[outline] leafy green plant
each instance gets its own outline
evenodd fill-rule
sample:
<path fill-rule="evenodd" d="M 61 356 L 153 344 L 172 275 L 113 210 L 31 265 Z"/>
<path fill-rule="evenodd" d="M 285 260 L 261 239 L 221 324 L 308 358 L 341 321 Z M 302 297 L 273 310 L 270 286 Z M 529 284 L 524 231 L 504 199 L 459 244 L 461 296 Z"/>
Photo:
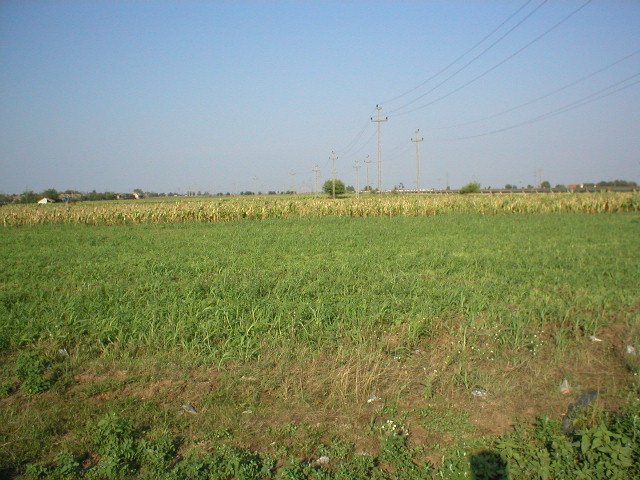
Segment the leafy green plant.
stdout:
<path fill-rule="evenodd" d="M 65 450 L 63 450 L 58 453 L 55 460 L 52 464 L 34 463 L 27 465 L 25 472 L 25 477 L 30 480 L 42 479 L 53 480 L 75 480 L 82 477 L 81 465 L 76 456 Z"/>
<path fill-rule="evenodd" d="M 140 450 L 135 429 L 130 419 L 120 417 L 117 413 L 110 413 L 103 417 L 98 423 L 94 433 L 94 444 L 97 452 L 100 456 L 100 460 L 94 468 L 93 474 L 99 477 L 116 478 L 129 475 L 138 469 L 140 457 Z"/>
<path fill-rule="evenodd" d="M 399 480 L 426 479 L 430 477 L 433 473 L 433 468 L 431 464 L 427 463 L 422 463 L 415 460 L 416 455 L 419 450 L 410 448 L 407 436 L 402 434 L 402 432 L 396 432 L 387 435 L 383 438 L 380 455 L 380 461 L 392 468 L 394 472 L 394 478 Z"/>
<path fill-rule="evenodd" d="M 17 377 L 21 382 L 21 389 L 26 395 L 31 396 L 45 391 L 49 389 L 51 385 L 50 379 L 45 378 L 45 374 L 52 363 L 38 350 L 31 351 L 23 351 L 18 356 L 15 367 L 15 373 Z"/>
<path fill-rule="evenodd" d="M 313 471 L 313 467 L 310 464 L 299 459 L 292 458 L 288 460 L 284 466 L 277 471 L 276 480 L 307 480 Z"/>

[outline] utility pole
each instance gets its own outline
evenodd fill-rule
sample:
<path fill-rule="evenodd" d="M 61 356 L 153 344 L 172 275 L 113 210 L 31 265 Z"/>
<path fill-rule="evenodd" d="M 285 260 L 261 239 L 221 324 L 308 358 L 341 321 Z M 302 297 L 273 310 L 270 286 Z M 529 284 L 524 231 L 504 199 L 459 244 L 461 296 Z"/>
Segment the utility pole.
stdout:
<path fill-rule="evenodd" d="M 315 190 L 314 190 L 316 197 L 318 193 L 318 178 L 320 170 L 319 166 L 317 164 L 315 167 L 314 165 L 313 171 L 315 175 Z"/>
<path fill-rule="evenodd" d="M 388 121 L 388 116 L 382 119 L 380 115 L 381 107 L 378 105 L 376 105 L 377 114 L 377 118 L 375 121 L 372 116 L 370 121 L 378 123 L 377 131 L 378 143 L 378 191 L 380 195 L 382 192 L 382 162 L 381 139 L 381 123 Z"/>
<path fill-rule="evenodd" d="M 334 151 L 332 151 L 331 155 L 330 159 L 331 158 L 333 166 L 332 171 L 333 177 L 332 192 L 332 196 L 334 200 L 336 197 L 335 189 L 336 179 L 336 173 L 337 175 L 335 164 L 337 157 Z"/>
<path fill-rule="evenodd" d="M 356 185 L 355 189 L 356 193 L 356 198 L 359 198 L 359 168 L 361 167 L 359 162 L 356 159 L 354 167 L 356 171 Z"/>
<path fill-rule="evenodd" d="M 369 170 L 369 166 L 371 162 L 371 160 L 369 157 L 369 155 L 367 155 L 364 161 L 366 165 L 367 179 L 367 187 L 369 187 L 369 193 L 370 191 L 370 185 Z"/>
<path fill-rule="evenodd" d="M 411 141 L 416 143 L 416 189 L 417 193 L 420 193 L 420 175 L 419 152 L 419 143 L 425 139 L 423 138 L 418 138 L 420 130 L 418 128 L 415 132 L 415 140 L 411 139 Z"/>

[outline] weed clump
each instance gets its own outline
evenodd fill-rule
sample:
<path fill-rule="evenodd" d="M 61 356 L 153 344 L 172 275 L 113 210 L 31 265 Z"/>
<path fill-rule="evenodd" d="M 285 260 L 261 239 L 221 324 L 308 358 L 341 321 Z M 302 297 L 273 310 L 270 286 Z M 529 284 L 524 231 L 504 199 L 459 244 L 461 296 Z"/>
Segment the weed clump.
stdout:
<path fill-rule="evenodd" d="M 28 397 L 48 390 L 51 386 L 51 381 L 44 377 L 52 363 L 38 350 L 20 352 L 15 367 L 15 373 L 17 377 L 21 382 L 21 389 Z"/>

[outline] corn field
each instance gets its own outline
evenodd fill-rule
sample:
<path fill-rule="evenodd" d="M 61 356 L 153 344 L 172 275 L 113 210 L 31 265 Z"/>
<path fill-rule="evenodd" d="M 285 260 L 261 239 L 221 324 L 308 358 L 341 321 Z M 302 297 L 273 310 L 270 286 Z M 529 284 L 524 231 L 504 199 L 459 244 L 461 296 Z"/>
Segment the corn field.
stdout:
<path fill-rule="evenodd" d="M 8 205 L 0 208 L 0 223 L 4 226 L 42 225 L 53 224 L 109 225 L 198 222 L 205 223 L 228 222 L 245 219 L 256 220 L 303 217 L 423 217 L 451 213 L 471 213 L 487 215 L 515 213 L 533 214 L 542 213 L 591 213 L 640 212 L 640 193 L 602 193 L 500 194 L 460 195 L 392 196 L 338 199 L 298 197 L 272 199 L 267 197 L 219 199 L 204 199 L 196 201 L 159 201 L 91 202 L 76 204 L 32 205 Z"/>

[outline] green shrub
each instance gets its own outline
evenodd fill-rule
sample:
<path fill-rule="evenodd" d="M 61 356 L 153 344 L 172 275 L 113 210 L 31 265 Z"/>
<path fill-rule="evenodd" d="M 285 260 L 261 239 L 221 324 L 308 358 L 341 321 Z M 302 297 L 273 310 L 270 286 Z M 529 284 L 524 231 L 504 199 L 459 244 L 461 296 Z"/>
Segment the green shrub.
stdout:
<path fill-rule="evenodd" d="M 463 194 L 472 193 L 479 193 L 481 188 L 481 187 L 480 183 L 476 182 L 471 182 L 459 189 L 459 193 Z"/>
<path fill-rule="evenodd" d="M 335 195 L 343 195 L 346 191 L 345 183 L 340 180 L 335 180 Z M 330 196 L 334 195 L 333 194 L 334 183 L 333 180 L 327 180 L 323 185 L 323 191 Z"/>

